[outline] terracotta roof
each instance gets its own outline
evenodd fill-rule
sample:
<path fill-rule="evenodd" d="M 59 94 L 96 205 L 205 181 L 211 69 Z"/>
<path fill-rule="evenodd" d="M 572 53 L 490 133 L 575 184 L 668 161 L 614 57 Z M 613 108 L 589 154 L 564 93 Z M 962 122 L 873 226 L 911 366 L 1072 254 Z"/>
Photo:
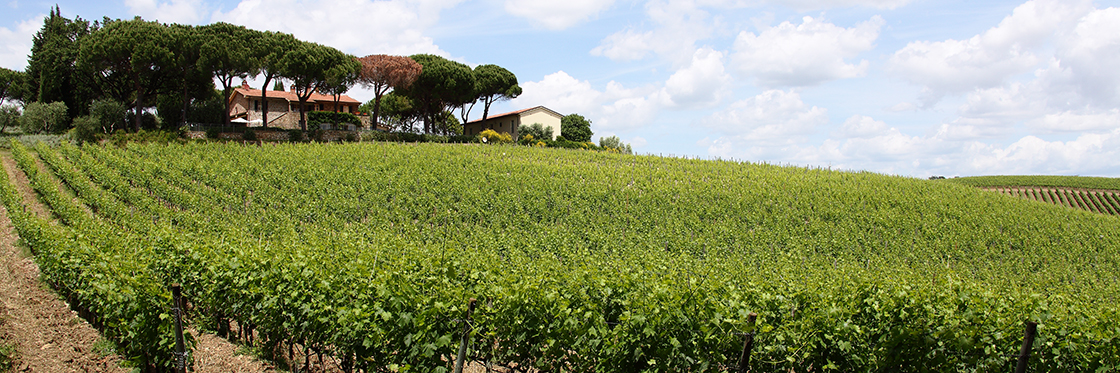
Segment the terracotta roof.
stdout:
<path fill-rule="evenodd" d="M 275 98 L 282 99 L 292 102 L 298 102 L 299 99 L 295 93 L 290 91 L 275 91 L 269 90 L 267 94 L 269 99 Z M 316 93 L 312 93 L 307 101 L 308 103 L 325 102 L 333 103 L 335 101 L 333 96 Z M 242 87 L 235 88 L 234 92 L 251 97 L 259 97 L 263 94 L 261 90 Z M 347 103 L 360 104 L 360 102 L 346 95 L 341 95 L 339 103 Z"/>
<path fill-rule="evenodd" d="M 491 115 L 487 117 L 487 120 L 509 116 L 516 115 L 536 109 L 542 109 L 564 116 L 556 112 L 543 106 L 537 106 L 529 108 L 513 111 L 496 115 Z M 480 119 L 473 120 L 463 124 L 477 123 L 482 121 L 481 117 Z"/>

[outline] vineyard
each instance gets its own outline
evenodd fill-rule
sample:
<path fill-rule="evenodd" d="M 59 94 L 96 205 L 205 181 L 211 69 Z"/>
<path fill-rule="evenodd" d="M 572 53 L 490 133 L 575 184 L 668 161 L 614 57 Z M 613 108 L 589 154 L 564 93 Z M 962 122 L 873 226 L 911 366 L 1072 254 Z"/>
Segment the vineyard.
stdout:
<path fill-rule="evenodd" d="M 986 187 L 982 189 L 1020 198 L 1047 203 L 1109 215 L 1120 215 L 1120 191 L 1104 190 L 1084 190 L 1065 188 L 1027 187 Z"/>
<path fill-rule="evenodd" d="M 1010 371 L 1028 320 L 1039 324 L 1029 371 L 1115 371 L 1120 369 L 1120 219 L 1010 198 L 963 185 L 880 175 L 738 162 L 677 159 L 523 147 L 384 143 L 243 145 L 219 144 L 27 147 L 13 141 L 11 155 L 53 217 L 35 216 L 10 181 L 4 181 L 0 195 L 22 240 L 31 247 L 45 279 L 139 366 L 162 371 L 175 363 L 171 284 L 181 284 L 189 325 L 226 335 L 298 364 L 326 357 L 347 372 L 448 372 L 468 329 L 468 359 L 499 371 L 544 372 L 732 371 L 741 353 L 745 334 L 754 335 L 751 371 Z M 479 300 L 468 318 L 468 300 Z"/>
<path fill-rule="evenodd" d="M 1077 176 L 1040 176 L 987 176 L 965 177 L 948 179 L 944 181 L 979 187 L 1012 187 L 1025 186 L 1042 187 L 1107 190 L 1120 191 L 1120 178 L 1091 177 Z"/>

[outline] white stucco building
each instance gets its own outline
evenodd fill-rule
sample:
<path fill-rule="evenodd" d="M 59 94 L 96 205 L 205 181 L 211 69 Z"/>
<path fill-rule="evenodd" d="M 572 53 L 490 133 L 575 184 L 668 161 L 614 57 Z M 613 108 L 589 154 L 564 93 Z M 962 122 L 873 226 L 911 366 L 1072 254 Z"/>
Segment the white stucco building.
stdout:
<path fill-rule="evenodd" d="M 563 115 L 543 106 L 538 106 L 532 108 L 524 109 L 502 114 L 489 116 L 484 123 L 481 119 L 468 122 L 463 125 L 464 135 L 475 135 L 487 129 L 492 129 L 499 133 L 508 133 L 518 139 L 518 129 L 520 125 L 530 125 L 536 123 L 552 128 L 553 139 L 561 134 L 561 119 Z"/>

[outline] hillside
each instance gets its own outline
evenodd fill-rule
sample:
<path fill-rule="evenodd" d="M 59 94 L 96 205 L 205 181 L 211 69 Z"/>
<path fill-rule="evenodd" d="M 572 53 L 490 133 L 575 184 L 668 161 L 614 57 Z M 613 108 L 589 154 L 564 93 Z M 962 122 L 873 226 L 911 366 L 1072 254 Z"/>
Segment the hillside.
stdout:
<path fill-rule="evenodd" d="M 751 364 L 759 370 L 826 368 L 855 371 L 917 368 L 999 370 L 1013 365 L 1027 319 L 1040 323 L 1036 346 L 1047 346 L 1032 362 L 1032 371 L 1097 369 L 1120 348 L 1120 333 L 1112 325 L 1120 292 L 1120 222 L 1115 218 L 1009 198 L 968 186 L 880 175 L 733 162 L 689 160 L 506 146 L 375 144 L 243 146 L 201 143 L 184 145 L 131 145 L 127 147 L 36 147 L 44 171 L 64 181 L 85 206 L 74 206 L 44 182 L 38 189 L 66 225 L 55 227 L 10 210 L 23 238 L 36 250 L 42 271 L 69 288 L 103 288 L 105 280 L 136 293 L 164 297 L 169 283 L 182 283 L 200 323 L 221 329 L 231 320 L 263 336 L 262 346 L 311 346 L 355 367 L 408 367 L 421 371 L 451 368 L 470 297 L 481 301 L 473 316 L 473 360 L 551 371 L 727 370 L 738 361 L 744 332 L 758 331 Z M 109 310 L 120 303 L 143 311 L 144 304 L 89 290 L 84 301 Z M 14 143 L 13 150 L 25 172 L 36 173 L 32 154 Z M 757 330 L 746 322 L 751 312 L 759 314 Z"/>

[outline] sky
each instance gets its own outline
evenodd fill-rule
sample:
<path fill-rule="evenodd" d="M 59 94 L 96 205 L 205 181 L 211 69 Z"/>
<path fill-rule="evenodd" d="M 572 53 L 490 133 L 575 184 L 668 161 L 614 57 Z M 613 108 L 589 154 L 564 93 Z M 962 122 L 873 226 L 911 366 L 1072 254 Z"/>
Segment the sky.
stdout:
<path fill-rule="evenodd" d="M 903 0 L 386 0 L 175 0 L 55 1 L 8 0 L 0 14 L 0 66 L 23 71 L 33 36 L 55 3 L 66 17 L 94 20 L 140 16 L 147 20 L 198 25 L 224 21 L 255 29 L 281 31 L 355 55 L 432 53 L 473 66 L 496 63 L 516 74 L 523 89 L 521 97 L 494 105 L 491 114 L 543 105 L 563 114 L 579 114 L 591 120 L 594 137 L 618 136 L 640 154 L 751 161 L 919 177 L 1018 174 L 1120 176 L 1120 1 L 1038 0 L 1023 1 Z M 347 94 L 363 102 L 373 97 L 369 90 L 357 86 Z M 474 108 L 471 119 L 481 117 L 481 108 Z"/>

